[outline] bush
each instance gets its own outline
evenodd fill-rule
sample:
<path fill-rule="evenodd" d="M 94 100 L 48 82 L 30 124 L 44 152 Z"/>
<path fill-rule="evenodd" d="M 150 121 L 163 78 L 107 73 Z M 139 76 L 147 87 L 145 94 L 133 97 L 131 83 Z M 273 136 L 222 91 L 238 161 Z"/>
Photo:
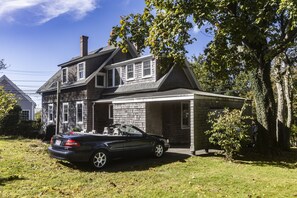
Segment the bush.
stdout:
<path fill-rule="evenodd" d="M 17 105 L 13 108 L 13 109 L 9 111 L 9 113 L 0 120 L 0 130 L 1 134 L 6 135 L 17 135 L 18 128 L 19 122 L 20 124 L 20 119 L 21 107 Z"/>
<path fill-rule="evenodd" d="M 233 110 L 225 109 L 219 116 L 217 111 L 209 113 L 209 118 L 208 122 L 211 123 L 211 129 L 205 132 L 208 135 L 210 135 L 209 139 L 210 143 L 221 146 L 220 147 L 224 150 L 225 154 L 227 160 L 232 160 L 234 155 L 239 152 L 242 147 L 242 143 L 249 140 L 251 138 L 248 134 L 250 126 L 245 122 L 250 118 L 247 116 L 242 116 L 240 110 L 235 109 Z"/>
<path fill-rule="evenodd" d="M 293 124 L 291 128 L 290 143 L 292 147 L 297 147 L 297 125 Z"/>

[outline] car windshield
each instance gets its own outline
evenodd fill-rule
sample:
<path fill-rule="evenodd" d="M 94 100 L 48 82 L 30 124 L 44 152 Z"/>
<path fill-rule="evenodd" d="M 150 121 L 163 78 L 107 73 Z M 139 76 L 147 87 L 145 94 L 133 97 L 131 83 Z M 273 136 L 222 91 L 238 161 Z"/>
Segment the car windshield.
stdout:
<path fill-rule="evenodd" d="M 119 127 L 120 130 L 128 135 L 135 136 L 143 136 L 143 134 L 144 132 L 136 127 L 127 125 L 121 125 L 123 126 Z"/>

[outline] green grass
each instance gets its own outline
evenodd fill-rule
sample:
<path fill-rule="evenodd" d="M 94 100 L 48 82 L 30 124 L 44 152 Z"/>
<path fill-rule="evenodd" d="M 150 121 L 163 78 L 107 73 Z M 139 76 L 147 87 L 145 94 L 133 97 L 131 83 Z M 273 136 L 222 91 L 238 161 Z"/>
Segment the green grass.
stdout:
<path fill-rule="evenodd" d="M 273 160 L 258 161 L 254 156 L 253 160 L 241 159 L 231 163 L 218 156 L 197 157 L 192 157 L 180 154 L 166 154 L 162 159 L 146 158 L 114 161 L 109 167 L 103 171 L 96 171 L 86 165 L 75 165 L 50 158 L 47 153 L 46 149 L 48 145 L 37 140 L 19 139 L 0 136 L 0 197 L 114 197 L 234 197 L 292 197 L 297 196 L 297 163 L 296 165 L 297 154 L 295 151 Z"/>

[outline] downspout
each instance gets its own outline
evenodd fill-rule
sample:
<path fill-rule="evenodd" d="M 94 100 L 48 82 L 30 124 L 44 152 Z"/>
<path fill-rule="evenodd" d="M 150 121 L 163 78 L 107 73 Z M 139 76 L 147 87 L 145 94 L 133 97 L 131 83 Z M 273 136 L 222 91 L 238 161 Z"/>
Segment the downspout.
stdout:
<path fill-rule="evenodd" d="M 95 109 L 94 111 L 95 105 L 97 103 L 93 102 L 92 105 L 92 130 L 94 130 L 94 113 Z"/>

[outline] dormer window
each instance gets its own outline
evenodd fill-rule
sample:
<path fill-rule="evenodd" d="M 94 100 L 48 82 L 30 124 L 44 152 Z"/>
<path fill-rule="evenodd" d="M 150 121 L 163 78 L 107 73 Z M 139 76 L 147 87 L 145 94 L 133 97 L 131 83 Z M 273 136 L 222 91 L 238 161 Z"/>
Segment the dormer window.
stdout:
<path fill-rule="evenodd" d="M 134 64 L 130 64 L 126 66 L 126 72 L 127 80 L 134 80 L 135 76 L 134 75 L 135 71 L 134 73 Z"/>
<path fill-rule="evenodd" d="M 107 71 L 107 86 L 110 87 L 116 87 L 123 84 L 123 82 L 121 78 L 121 68 L 114 68 Z"/>
<path fill-rule="evenodd" d="M 83 63 L 79 63 L 77 66 L 77 80 L 80 80 L 85 79 L 85 62 L 81 62 Z"/>
<path fill-rule="evenodd" d="M 151 60 L 146 61 L 142 62 L 142 77 L 144 78 L 151 77 L 152 75 L 152 67 Z"/>
<path fill-rule="evenodd" d="M 62 79 L 62 83 L 67 83 L 68 81 L 68 68 L 67 67 L 62 69 L 62 74 L 61 79 L 62 77 L 61 81 Z"/>

